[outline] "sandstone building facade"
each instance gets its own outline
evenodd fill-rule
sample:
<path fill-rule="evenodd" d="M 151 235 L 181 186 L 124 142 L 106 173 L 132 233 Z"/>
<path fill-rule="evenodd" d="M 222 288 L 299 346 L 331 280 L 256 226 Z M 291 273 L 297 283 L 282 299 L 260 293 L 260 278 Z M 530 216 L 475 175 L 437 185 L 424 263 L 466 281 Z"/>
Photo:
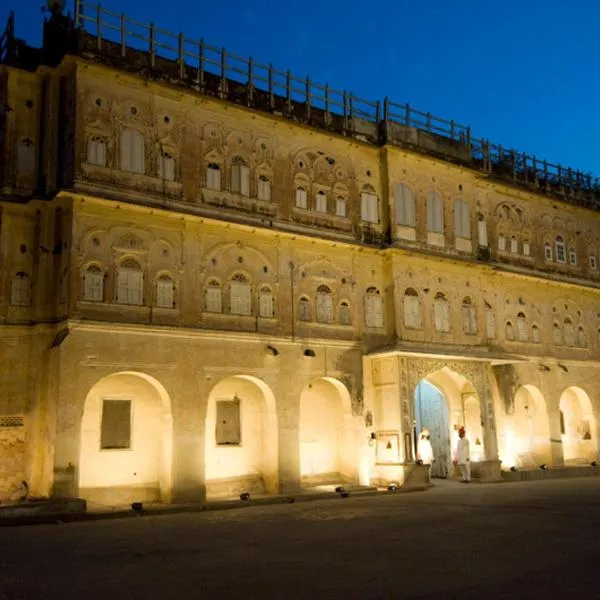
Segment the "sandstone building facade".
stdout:
<path fill-rule="evenodd" d="M 134 500 L 172 502 L 253 492 L 284 493 L 328 481 L 374 485 L 405 481 L 414 466 L 415 431 L 428 426 L 439 458 L 433 474 L 450 476 L 451 450 L 458 426 L 465 425 L 472 445 L 475 477 L 497 478 L 503 468 L 588 464 L 597 458 L 600 381 L 600 219 L 593 181 L 580 174 L 475 140 L 468 129 L 447 121 L 447 132 L 436 133 L 428 114 L 416 125 L 405 106 L 400 120 L 389 101 L 359 109 L 359 100 L 343 92 L 337 110 L 326 86 L 317 94 L 271 75 L 263 87 L 253 81 L 251 61 L 248 79 L 235 78 L 230 56 L 211 68 L 208 46 L 199 45 L 206 62 L 193 62 L 180 35 L 177 57 L 161 52 L 151 26 L 148 46 L 132 48 L 120 18 L 114 38 L 98 36 L 111 14 L 91 14 L 79 2 L 74 20 L 55 12 L 45 24 L 43 49 L 31 48 L 15 38 L 11 20 L 0 47 L 0 393 L 0 501 L 16 497 L 26 480 L 32 495 L 75 495 L 109 506 Z"/>

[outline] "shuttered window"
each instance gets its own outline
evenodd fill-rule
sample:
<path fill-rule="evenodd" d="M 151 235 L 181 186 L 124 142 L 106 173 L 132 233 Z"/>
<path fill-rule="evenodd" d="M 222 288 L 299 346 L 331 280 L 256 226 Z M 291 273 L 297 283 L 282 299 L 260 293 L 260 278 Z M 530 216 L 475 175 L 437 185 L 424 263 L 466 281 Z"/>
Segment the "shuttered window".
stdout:
<path fill-rule="evenodd" d="M 143 274 L 140 268 L 132 261 L 128 261 L 119 268 L 117 279 L 117 302 L 121 304 L 136 305 L 143 305 Z"/>
<path fill-rule="evenodd" d="M 13 277 L 11 283 L 11 304 L 14 306 L 31 306 L 31 283 L 29 275 L 24 272 L 17 272 Z"/>
<path fill-rule="evenodd" d="M 144 174 L 145 169 L 145 160 L 144 139 L 141 133 L 135 130 L 129 129 L 125 129 L 121 135 L 121 170 Z"/>
<path fill-rule="evenodd" d="M 212 190 L 217 191 L 221 191 L 221 171 L 220 166 L 214 163 L 210 163 L 207 167 L 206 174 L 206 187 Z"/>
<path fill-rule="evenodd" d="M 219 283 L 215 281 L 210 281 L 206 290 L 206 310 L 209 312 L 218 313 L 222 313 L 222 296 L 221 289 Z"/>
<path fill-rule="evenodd" d="M 307 209 L 307 194 L 306 190 L 302 187 L 297 187 L 295 193 L 295 207 L 303 209 Z"/>
<path fill-rule="evenodd" d="M 129 449 L 131 446 L 131 400 L 116 400 L 104 399 L 102 405 L 101 430 L 101 438 L 100 447 L 104 450 Z"/>
<path fill-rule="evenodd" d="M 156 281 L 156 306 L 162 308 L 173 308 L 174 302 L 174 292 L 172 279 L 167 275 L 163 275 Z"/>
<path fill-rule="evenodd" d="M 367 327 L 382 328 L 384 324 L 383 305 L 383 300 L 380 295 L 379 291 L 375 288 L 368 288 L 365 298 L 365 323 Z"/>
<path fill-rule="evenodd" d="M 346 217 L 346 199 L 343 197 L 337 197 L 336 200 L 336 216 L 341 217 Z"/>
<path fill-rule="evenodd" d="M 261 175 L 258 182 L 258 199 L 262 201 L 271 201 L 271 184 L 269 180 L 265 175 Z"/>
<path fill-rule="evenodd" d="M 104 274 L 99 266 L 93 265 L 86 270 L 84 277 L 84 300 L 92 302 L 103 302 L 103 294 Z"/>
<path fill-rule="evenodd" d="M 320 286 L 317 291 L 316 300 L 316 313 L 317 321 L 321 323 L 331 323 L 333 320 L 333 300 L 331 290 L 326 286 Z"/>
<path fill-rule="evenodd" d="M 378 199 L 376 195 L 364 191 L 361 195 L 361 219 L 366 222 L 373 223 L 379 223 L 378 204 Z"/>
<path fill-rule="evenodd" d="M 107 161 L 106 144 L 103 139 L 97 137 L 93 137 L 88 140 L 87 153 L 87 163 L 100 166 L 106 166 Z"/>
<path fill-rule="evenodd" d="M 298 306 L 298 316 L 299 320 L 305 322 L 310 321 L 310 306 L 308 298 L 304 297 L 300 298 Z"/>
<path fill-rule="evenodd" d="M 215 436 L 217 445 L 241 445 L 241 403 L 237 397 L 232 400 L 216 400 L 216 425 Z"/>
<path fill-rule="evenodd" d="M 464 298 L 462 306 L 462 319 L 463 333 L 473 335 L 477 333 L 477 311 L 470 298 Z"/>
<path fill-rule="evenodd" d="M 442 332 L 450 332 L 450 321 L 449 304 L 444 294 L 438 293 L 434 300 L 434 325 L 436 330 Z"/>
<path fill-rule="evenodd" d="M 327 197 L 324 191 L 318 191 L 316 197 L 315 208 L 316 212 L 325 213 L 327 212 Z"/>
<path fill-rule="evenodd" d="M 490 305 L 486 305 L 485 313 L 486 329 L 486 334 L 488 339 L 493 339 L 496 337 L 495 322 L 495 315 Z"/>
<path fill-rule="evenodd" d="M 340 304 L 339 311 L 339 321 L 341 325 L 351 325 L 351 316 L 350 307 L 348 303 L 344 301 Z"/>
<path fill-rule="evenodd" d="M 274 315 L 274 305 L 273 296 L 271 290 L 267 287 L 265 287 L 260 290 L 259 295 L 259 313 L 261 317 L 268 318 L 272 318 Z"/>
<path fill-rule="evenodd" d="M 421 309 L 419 296 L 415 290 L 409 287 L 404 294 L 404 321 L 405 327 L 415 329 L 420 329 L 422 326 Z"/>
<path fill-rule="evenodd" d="M 486 222 L 483 218 L 479 218 L 477 224 L 478 242 L 479 246 L 486 247 L 488 246 L 488 239 Z"/>
<path fill-rule="evenodd" d="M 395 198 L 396 224 L 405 226 L 415 227 L 415 208 L 414 195 L 412 189 L 402 183 L 395 186 Z"/>
<path fill-rule="evenodd" d="M 454 202 L 454 222 L 455 236 L 460 238 L 467 239 L 471 239 L 471 230 L 470 207 L 467 201 L 461 198 L 457 198 Z"/>
<path fill-rule="evenodd" d="M 17 170 L 19 174 L 26 175 L 30 175 L 34 173 L 36 160 L 35 159 L 35 145 L 32 139 L 28 138 L 24 138 L 19 143 L 17 150 Z"/>
<path fill-rule="evenodd" d="M 230 310 L 231 314 L 242 315 L 251 315 L 251 291 L 250 284 L 239 276 L 239 278 L 231 282 L 230 293 Z"/>
<path fill-rule="evenodd" d="M 518 341 L 524 342 L 528 341 L 529 335 L 528 327 L 526 318 L 523 313 L 519 313 L 517 320 L 517 337 Z"/>
<path fill-rule="evenodd" d="M 232 163 L 231 170 L 231 192 L 238 193 L 249 198 L 250 192 L 250 169 L 242 159 L 237 159 Z"/>
<path fill-rule="evenodd" d="M 158 158 L 158 177 L 166 181 L 175 181 L 175 160 L 171 154 L 164 151 Z"/>
<path fill-rule="evenodd" d="M 426 202 L 427 206 L 427 231 L 435 233 L 444 233 L 444 219 L 443 202 L 439 193 L 433 191 L 428 194 Z"/>

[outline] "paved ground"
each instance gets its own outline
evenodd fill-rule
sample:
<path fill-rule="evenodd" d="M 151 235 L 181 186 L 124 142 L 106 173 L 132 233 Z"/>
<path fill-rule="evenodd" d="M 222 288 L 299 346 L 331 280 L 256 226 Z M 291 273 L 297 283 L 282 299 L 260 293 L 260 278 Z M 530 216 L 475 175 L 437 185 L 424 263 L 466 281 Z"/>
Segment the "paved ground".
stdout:
<path fill-rule="evenodd" d="M 464 599 L 591 598 L 600 596 L 597 571 L 600 560 L 600 478 L 589 478 L 512 484 L 466 485 L 444 481 L 428 492 L 319 501 L 301 504 L 269 506 L 202 513 L 0 529 L 0 599 L 166 600 L 175 599 L 291 599 L 460 598 Z"/>

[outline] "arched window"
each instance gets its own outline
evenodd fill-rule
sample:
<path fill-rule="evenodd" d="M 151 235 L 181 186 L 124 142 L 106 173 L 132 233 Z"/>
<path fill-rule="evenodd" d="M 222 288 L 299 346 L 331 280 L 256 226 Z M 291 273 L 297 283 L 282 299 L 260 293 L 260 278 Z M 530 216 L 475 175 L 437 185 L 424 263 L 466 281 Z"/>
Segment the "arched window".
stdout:
<path fill-rule="evenodd" d="M 11 283 L 11 305 L 16 306 L 31 306 L 31 283 L 29 275 L 22 271 L 18 271 L 13 277 Z"/>
<path fill-rule="evenodd" d="M 483 215 L 479 214 L 478 217 L 477 224 L 478 242 L 479 246 L 486 247 L 488 246 L 488 239 L 487 228 L 485 220 Z"/>
<path fill-rule="evenodd" d="M 438 192 L 432 191 L 427 196 L 426 205 L 427 203 L 427 230 L 430 232 L 439 233 L 443 233 L 444 229 L 444 210 L 442 198 Z"/>
<path fill-rule="evenodd" d="M 221 169 L 219 165 L 215 163 L 208 163 L 206 171 L 206 188 L 216 191 L 221 191 Z"/>
<path fill-rule="evenodd" d="M 267 286 L 261 286 L 259 293 L 259 313 L 260 317 L 267 318 L 272 318 L 274 315 L 274 306 L 273 295 L 271 289 Z"/>
<path fill-rule="evenodd" d="M 306 322 L 310 321 L 310 303 L 307 297 L 304 296 L 299 299 L 298 310 L 298 317 L 300 321 Z"/>
<path fill-rule="evenodd" d="M 509 341 L 514 341 L 515 338 L 514 327 L 511 321 L 507 321 L 506 326 L 506 339 Z"/>
<path fill-rule="evenodd" d="M 578 346 L 582 348 L 588 347 L 587 346 L 587 338 L 586 333 L 584 328 L 581 324 L 578 328 Z"/>
<path fill-rule="evenodd" d="M 564 338 L 566 346 L 575 346 L 575 329 L 571 319 L 567 317 L 564 321 Z"/>
<path fill-rule="evenodd" d="M 345 301 L 341 301 L 339 308 L 339 321 L 341 325 L 351 325 L 351 315 L 349 303 Z"/>
<path fill-rule="evenodd" d="M 144 139 L 141 133 L 132 129 L 124 129 L 121 135 L 121 170 L 144 174 L 145 170 L 145 158 Z"/>
<path fill-rule="evenodd" d="M 454 201 L 454 221 L 455 237 L 466 239 L 471 239 L 471 231 L 470 208 L 469 203 L 462 198 L 456 198 Z"/>
<path fill-rule="evenodd" d="M 222 296 L 221 285 L 217 280 L 213 279 L 208 282 L 205 292 L 206 302 L 206 311 L 214 313 L 222 313 Z"/>
<path fill-rule="evenodd" d="M 433 302 L 434 318 L 434 326 L 437 331 L 444 332 L 450 332 L 450 317 L 449 304 L 447 298 L 444 293 L 438 292 L 435 297 Z"/>
<path fill-rule="evenodd" d="M 528 341 L 528 330 L 527 321 L 524 313 L 519 313 L 517 317 L 517 335 L 518 341 L 523 342 Z"/>
<path fill-rule="evenodd" d="M 523 242 L 523 247 L 522 245 L 523 251 L 523 255 L 526 256 L 530 256 L 531 251 L 530 248 L 530 244 L 528 240 L 526 238 Z"/>
<path fill-rule="evenodd" d="M 156 282 L 156 306 L 162 308 L 173 308 L 174 304 L 174 290 L 173 281 L 169 275 L 163 274 L 158 279 Z"/>
<path fill-rule="evenodd" d="M 325 192 L 321 190 L 319 190 L 316 195 L 315 204 L 315 208 L 316 212 L 325 213 L 327 212 L 327 196 Z"/>
<path fill-rule="evenodd" d="M 498 250 L 502 252 L 506 251 L 506 239 L 504 235 L 499 233 L 498 238 Z"/>
<path fill-rule="evenodd" d="M 465 297 L 462 303 L 462 321 L 463 333 L 473 335 L 477 333 L 477 318 L 476 309 L 472 302 L 471 298 Z"/>
<path fill-rule="evenodd" d="M 532 342 L 535 343 L 540 343 L 540 331 L 537 325 L 534 324 L 532 327 Z"/>
<path fill-rule="evenodd" d="M 106 166 L 107 160 L 106 144 L 104 140 L 97 136 L 93 136 L 88 140 L 87 149 L 87 163 L 90 164 L 100 166 Z"/>
<path fill-rule="evenodd" d="M 573 266 L 577 265 L 577 253 L 575 249 L 576 248 L 570 247 L 569 250 L 569 264 Z"/>
<path fill-rule="evenodd" d="M 588 258 L 588 263 L 591 270 L 596 270 L 597 268 L 597 263 L 596 256 L 592 254 L 590 254 Z"/>
<path fill-rule="evenodd" d="M 553 344 L 558 345 L 562 345 L 563 341 L 563 338 L 562 333 L 560 327 L 558 323 L 554 323 L 553 325 L 553 329 L 552 333 L 553 337 Z"/>
<path fill-rule="evenodd" d="M 231 314 L 240 315 L 251 315 L 251 287 L 247 278 L 242 274 L 236 274 L 232 279 L 230 286 L 230 310 Z"/>
<path fill-rule="evenodd" d="M 295 207 L 302 209 L 308 209 L 307 196 L 307 192 L 305 188 L 300 186 L 295 189 Z"/>
<path fill-rule="evenodd" d="M 250 192 L 250 170 L 245 160 L 239 157 L 237 157 L 232 160 L 231 167 L 231 192 L 238 193 L 249 198 Z"/>
<path fill-rule="evenodd" d="M 343 196 L 338 196 L 336 199 L 336 216 L 341 217 L 346 217 L 346 200 Z"/>
<path fill-rule="evenodd" d="M 551 244 L 547 241 L 544 245 L 544 257 L 546 261 L 551 261 L 553 257 L 552 248 Z"/>
<path fill-rule="evenodd" d="M 104 299 L 104 291 L 103 287 L 104 283 L 104 274 L 101 268 L 96 265 L 90 265 L 86 270 L 84 276 L 84 300 L 92 302 L 102 302 Z"/>
<path fill-rule="evenodd" d="M 383 300 L 378 289 L 374 287 L 367 288 L 365 299 L 365 323 L 367 327 L 378 328 L 382 328 L 384 325 L 383 304 Z"/>
<path fill-rule="evenodd" d="M 166 181 L 175 181 L 175 160 L 173 156 L 168 152 L 165 151 L 160 153 L 157 160 L 157 171 L 158 177 Z"/>
<path fill-rule="evenodd" d="M 510 251 L 513 255 L 518 253 L 518 240 L 516 236 L 512 236 L 511 238 L 510 247 Z"/>
<path fill-rule="evenodd" d="M 420 300 L 417 292 L 413 288 L 409 288 L 405 291 L 403 300 L 404 310 L 404 322 L 406 328 L 419 329 L 422 327 L 422 322 Z"/>
<path fill-rule="evenodd" d="M 136 305 L 143 305 L 143 273 L 140 265 L 134 259 L 125 259 L 119 267 L 117 277 L 117 303 L 121 304 Z"/>
<path fill-rule="evenodd" d="M 17 150 L 17 169 L 19 174 L 29 175 L 34 173 L 36 160 L 35 159 L 35 145 L 32 139 L 28 138 L 24 138 L 20 140 Z"/>
<path fill-rule="evenodd" d="M 258 200 L 270 202 L 271 198 L 271 183 L 269 179 L 266 175 L 260 175 L 258 182 Z"/>
<path fill-rule="evenodd" d="M 333 321 L 333 300 L 331 291 L 326 285 L 322 285 L 317 289 L 316 300 L 316 316 L 317 322 L 324 323 L 329 323 Z"/>
<path fill-rule="evenodd" d="M 566 263 L 566 257 L 565 244 L 563 239 L 561 236 L 557 236 L 555 243 L 556 255 L 556 261 L 562 263 Z"/>
<path fill-rule="evenodd" d="M 365 222 L 374 223 L 378 223 L 379 221 L 378 199 L 372 187 L 366 185 L 361 194 L 361 220 Z"/>
<path fill-rule="evenodd" d="M 488 339 L 493 339 L 496 337 L 495 326 L 496 321 L 494 312 L 492 307 L 489 303 L 485 302 L 485 315 L 486 331 L 486 335 Z"/>
<path fill-rule="evenodd" d="M 409 227 L 415 227 L 415 203 L 413 190 L 404 183 L 396 184 L 395 193 L 396 224 Z"/>

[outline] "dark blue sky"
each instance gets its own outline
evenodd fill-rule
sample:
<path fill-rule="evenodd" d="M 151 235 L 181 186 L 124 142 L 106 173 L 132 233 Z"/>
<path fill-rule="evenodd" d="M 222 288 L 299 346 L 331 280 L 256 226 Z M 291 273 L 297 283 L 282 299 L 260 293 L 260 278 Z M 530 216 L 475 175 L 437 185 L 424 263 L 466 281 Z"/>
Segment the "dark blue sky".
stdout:
<path fill-rule="evenodd" d="M 393 100 L 471 126 L 474 135 L 569 166 L 600 175 L 600 155 L 596 150 L 596 141 L 600 136 L 600 120 L 597 116 L 600 93 L 600 4 L 595 0 L 442 0 L 359 2 L 355 0 L 299 1 L 266 0 L 214 2 L 176 0 L 160 3 L 153 0 L 104 0 L 103 7 L 126 12 L 128 17 L 145 22 L 153 21 L 160 27 L 194 38 L 204 37 L 208 43 L 274 66 L 337 88 L 352 90 L 357 96 L 375 100 L 388 96 Z M 41 0 L 3 0 L 0 16 L 4 21 L 9 3 L 15 4 L 18 36 L 37 42 L 42 22 Z"/>

